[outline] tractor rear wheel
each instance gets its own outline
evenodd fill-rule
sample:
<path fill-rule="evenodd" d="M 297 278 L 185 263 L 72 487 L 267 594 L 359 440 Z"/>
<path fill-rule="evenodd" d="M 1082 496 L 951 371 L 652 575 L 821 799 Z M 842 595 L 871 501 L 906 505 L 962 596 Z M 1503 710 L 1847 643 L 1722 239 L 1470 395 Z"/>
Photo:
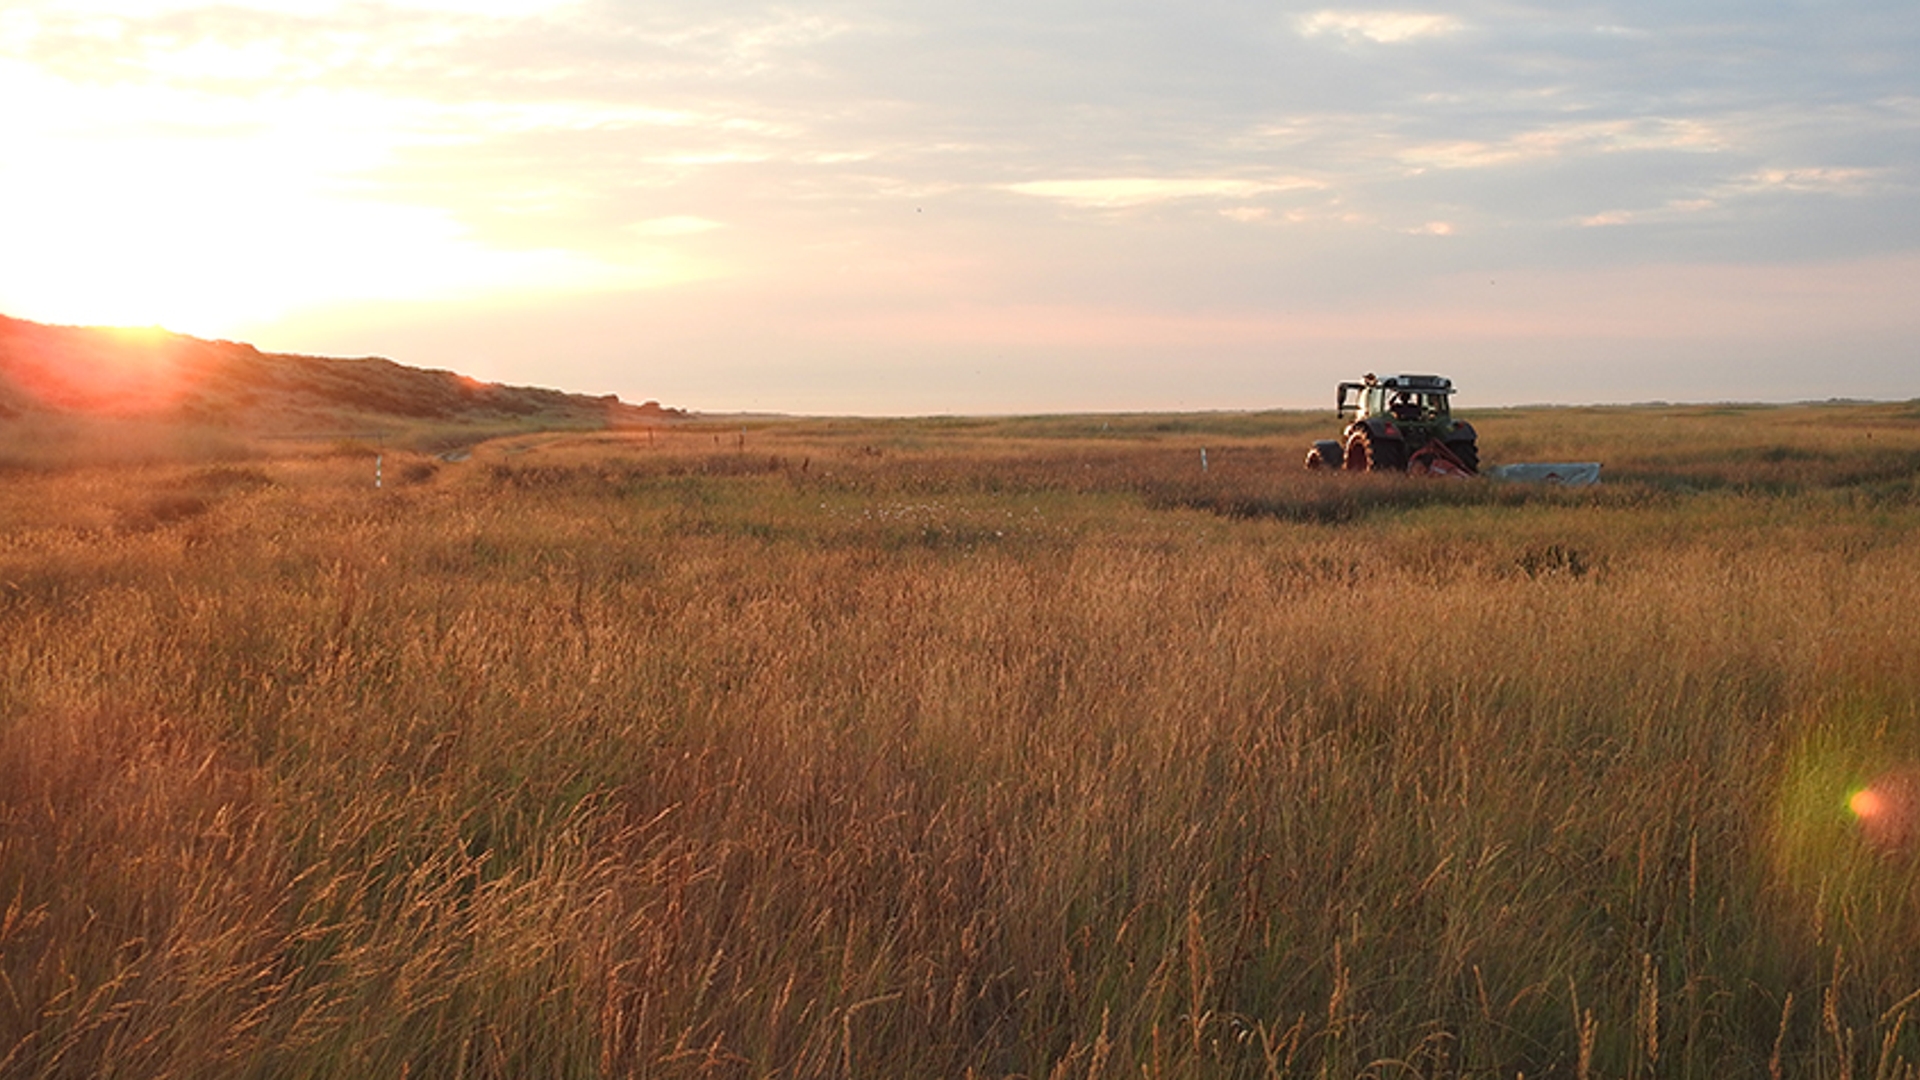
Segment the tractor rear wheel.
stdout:
<path fill-rule="evenodd" d="M 1407 465 L 1404 445 L 1390 440 L 1374 440 L 1369 432 L 1361 431 L 1351 438 L 1346 446 L 1345 467 L 1348 471 L 1365 471 L 1370 472 L 1405 471 Z"/>
<path fill-rule="evenodd" d="M 1446 447 L 1470 472 L 1477 473 L 1479 464 L 1477 448 L 1477 442 L 1473 440 L 1459 440 L 1445 443 Z"/>

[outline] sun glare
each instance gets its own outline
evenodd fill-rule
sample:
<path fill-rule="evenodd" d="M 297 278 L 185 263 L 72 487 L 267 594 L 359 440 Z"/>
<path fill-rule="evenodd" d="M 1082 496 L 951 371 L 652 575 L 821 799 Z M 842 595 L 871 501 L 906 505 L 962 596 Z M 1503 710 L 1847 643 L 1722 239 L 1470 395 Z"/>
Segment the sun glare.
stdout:
<path fill-rule="evenodd" d="M 163 411 L 178 402 L 194 380 L 191 344 L 156 327 L 98 328 L 77 337 L 66 336 L 49 345 L 49 335 L 30 329 L 13 337 L 9 373 L 17 386 L 31 397 L 56 408 L 105 415 L 138 415 Z"/>
<path fill-rule="evenodd" d="M 204 160 L 196 150 L 162 144 L 141 147 L 129 160 L 76 161 L 63 177 L 44 177 L 28 198 L 0 210 L 10 256 L 0 274 L 0 304 L 13 313 L 45 321 L 92 325 L 164 325 L 174 330 L 218 336 L 225 328 L 274 320 L 298 309 L 371 301 L 458 300 L 495 292 L 602 287 L 614 282 L 643 284 L 668 272 L 664 267 L 615 267 L 562 251 L 498 251 L 475 243 L 447 214 L 433 209 L 354 201 L 314 190 L 258 164 Z M 117 172 L 137 167 L 144 179 L 131 190 L 111 178 Z"/>
<path fill-rule="evenodd" d="M 0 311 L 37 321 L 81 325 L 157 325 L 201 336 L 227 336 L 295 313 L 365 303 L 469 301 L 497 295 L 645 287 L 686 273 L 660 243 L 636 245 L 616 263 L 568 250 L 504 250 L 473 237 L 453 209 L 384 201 L 371 195 L 370 178 L 424 123 L 399 104 L 359 95 L 318 93 L 265 106 L 177 89 L 118 86 L 81 87 L 0 62 L 0 97 L 37 103 L 0 120 L 0 169 L 10 188 L 0 216 L 8 258 L 0 263 Z"/>

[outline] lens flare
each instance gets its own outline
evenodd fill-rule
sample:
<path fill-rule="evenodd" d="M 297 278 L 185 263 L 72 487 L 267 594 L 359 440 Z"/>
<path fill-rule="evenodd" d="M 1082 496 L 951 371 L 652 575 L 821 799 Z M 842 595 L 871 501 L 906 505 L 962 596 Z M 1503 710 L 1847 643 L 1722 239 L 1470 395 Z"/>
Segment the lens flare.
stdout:
<path fill-rule="evenodd" d="M 1865 787 L 1853 792 L 1848 799 L 1848 808 L 1853 814 L 1862 837 L 1873 846 L 1885 852 L 1913 850 L 1920 835 L 1920 773 L 1909 768 L 1882 773 Z"/>
<path fill-rule="evenodd" d="M 1793 719 L 1799 736 L 1785 748 L 1770 818 L 1761 838 L 1768 852 L 1770 895 L 1780 902 L 1765 912 L 1770 933 L 1813 956 L 1834 947 L 1833 927 L 1844 924 L 1863 948 L 1908 948 L 1920 929 L 1920 759 L 1920 715 L 1903 702 L 1861 697 L 1827 701 Z"/>
<path fill-rule="evenodd" d="M 1864 788 L 1855 792 L 1849 797 L 1848 806 L 1858 819 L 1867 819 L 1878 816 L 1885 811 L 1885 803 L 1882 797 L 1870 788 Z"/>

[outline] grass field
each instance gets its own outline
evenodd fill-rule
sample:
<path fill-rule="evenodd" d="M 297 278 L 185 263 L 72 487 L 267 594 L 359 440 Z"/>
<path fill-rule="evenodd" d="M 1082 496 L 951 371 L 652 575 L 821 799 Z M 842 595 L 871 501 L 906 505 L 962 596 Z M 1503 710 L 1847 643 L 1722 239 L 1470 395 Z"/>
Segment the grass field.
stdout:
<path fill-rule="evenodd" d="M 1331 417 L 1300 414 L 706 422 L 614 434 L 531 435 L 489 442 L 459 463 L 388 449 L 375 491 L 372 447 L 291 448 L 105 467 L 41 462 L 0 475 L 0 1075 L 11 1077 L 1897 1077 L 1920 1061 L 1920 529 L 1920 408 L 1909 405 L 1503 411 L 1476 416 L 1487 461 L 1602 460 L 1608 482 L 1586 490 L 1308 475 L 1298 460 Z"/>

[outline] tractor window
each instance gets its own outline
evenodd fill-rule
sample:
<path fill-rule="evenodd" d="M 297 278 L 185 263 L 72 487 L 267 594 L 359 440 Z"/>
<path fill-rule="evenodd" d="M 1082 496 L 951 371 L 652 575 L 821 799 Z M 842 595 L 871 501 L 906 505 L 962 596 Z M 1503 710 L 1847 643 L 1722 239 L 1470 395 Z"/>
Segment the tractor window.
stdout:
<path fill-rule="evenodd" d="M 1396 391 L 1388 398 L 1387 409 L 1394 418 L 1406 422 L 1429 421 L 1448 417 L 1448 400 L 1446 394 L 1411 391 Z"/>

